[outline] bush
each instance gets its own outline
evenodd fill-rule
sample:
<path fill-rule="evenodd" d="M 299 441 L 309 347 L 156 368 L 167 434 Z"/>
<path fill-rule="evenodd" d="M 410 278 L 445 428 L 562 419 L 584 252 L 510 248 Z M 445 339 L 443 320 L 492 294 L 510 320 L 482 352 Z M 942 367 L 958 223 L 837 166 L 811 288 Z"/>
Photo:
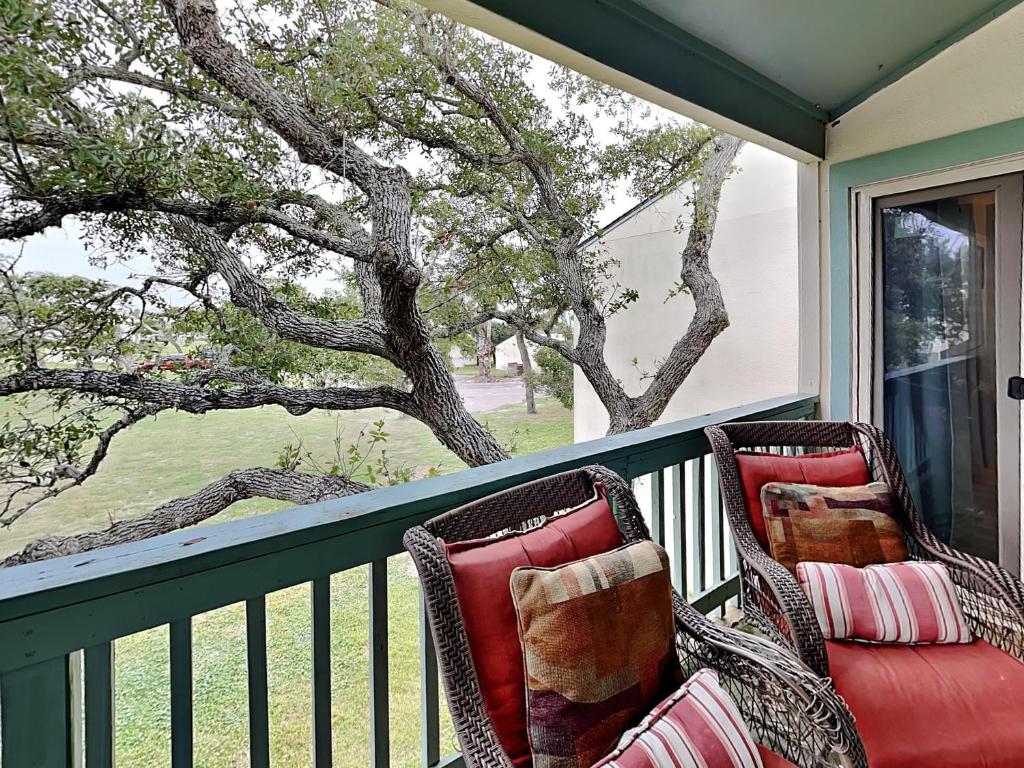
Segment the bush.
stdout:
<path fill-rule="evenodd" d="M 541 385 L 567 409 L 571 410 L 573 406 L 573 388 L 574 366 L 559 353 L 549 348 L 540 348 L 536 355 L 536 361 L 539 369 L 538 380 Z"/>

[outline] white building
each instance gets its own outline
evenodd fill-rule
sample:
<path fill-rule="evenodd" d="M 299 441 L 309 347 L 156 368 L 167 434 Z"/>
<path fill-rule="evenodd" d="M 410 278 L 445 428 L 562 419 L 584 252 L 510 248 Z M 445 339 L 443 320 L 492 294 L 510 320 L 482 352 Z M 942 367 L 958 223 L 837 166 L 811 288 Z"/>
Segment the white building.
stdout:
<path fill-rule="evenodd" d="M 495 367 L 498 369 L 508 369 L 511 364 L 522 364 L 522 356 L 515 336 L 512 336 L 495 346 Z M 535 354 L 536 352 L 536 347 L 532 342 L 526 341 L 527 349 L 532 364 L 536 366 Z"/>
<path fill-rule="evenodd" d="M 711 253 L 711 268 L 720 282 L 731 326 L 716 339 L 670 403 L 661 420 L 670 421 L 797 391 L 799 335 L 797 233 L 797 162 L 754 144 L 745 145 L 737 160 L 739 171 L 725 183 Z M 656 364 L 685 331 L 693 312 L 693 301 L 686 294 L 665 300 L 679 278 L 681 252 L 686 242 L 686 230 L 677 231 L 679 216 L 688 212 L 685 188 L 646 200 L 607 226 L 591 246 L 617 261 L 611 280 L 639 292 L 639 300 L 609 318 L 605 356 L 614 375 L 621 380 L 630 394 L 638 394 L 647 386 L 642 377 L 656 369 Z M 575 377 L 575 441 L 591 440 L 606 433 L 608 414 L 579 369 Z"/>

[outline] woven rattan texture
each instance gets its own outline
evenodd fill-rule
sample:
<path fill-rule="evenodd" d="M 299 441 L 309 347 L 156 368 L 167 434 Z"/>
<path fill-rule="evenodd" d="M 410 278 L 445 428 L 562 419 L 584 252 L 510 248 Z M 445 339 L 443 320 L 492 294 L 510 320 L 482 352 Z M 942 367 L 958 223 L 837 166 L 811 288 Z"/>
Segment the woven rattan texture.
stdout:
<path fill-rule="evenodd" d="M 485 706 L 456 596 L 453 578 L 439 540 L 450 542 L 491 536 L 509 530 L 520 530 L 539 520 L 580 504 L 593 497 L 595 481 L 605 485 L 626 539 L 631 542 L 651 538 L 631 488 L 619 476 L 602 467 L 594 466 L 541 479 L 488 497 L 446 513 L 406 532 L 405 544 L 418 569 L 447 699 L 464 758 L 469 766 L 508 768 L 513 764 L 500 745 Z M 849 711 L 828 683 L 795 659 L 790 653 L 766 640 L 712 623 L 676 593 L 674 599 L 680 660 L 687 674 L 705 666 L 716 670 L 759 740 L 802 768 L 826 766 L 867 767 L 863 749 Z"/>

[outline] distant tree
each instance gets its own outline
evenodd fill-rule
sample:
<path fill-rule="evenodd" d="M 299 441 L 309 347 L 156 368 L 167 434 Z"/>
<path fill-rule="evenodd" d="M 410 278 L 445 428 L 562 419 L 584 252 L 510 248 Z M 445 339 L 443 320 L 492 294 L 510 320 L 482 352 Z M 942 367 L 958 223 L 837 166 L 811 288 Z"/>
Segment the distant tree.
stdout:
<path fill-rule="evenodd" d="M 171 408 L 197 414 L 278 405 L 295 414 L 383 407 L 417 418 L 464 463 L 478 465 L 507 458 L 506 449 L 465 409 L 446 360 L 449 342 L 489 321 L 501 321 L 584 373 L 609 413 L 612 433 L 649 425 L 657 417 L 728 320 L 708 259 L 719 197 L 741 142 L 698 125 L 637 119 L 644 105 L 556 67 L 549 84 L 568 110 L 556 112 L 535 89 L 536 67 L 527 55 L 402 0 L 238 2 L 220 11 L 212 0 L 43 0 L 0 5 L 0 171 L 3 175 L 0 240 L 19 241 L 76 219 L 101 262 L 147 253 L 154 273 L 127 286 L 4 271 L 0 348 L 0 395 L 49 397 L 60 418 L 43 424 L 24 414 L 5 425 L 3 450 L 8 496 L 0 526 L 94 475 L 115 437 L 147 418 Z M 643 392 L 628 394 L 604 360 L 607 316 L 635 301 L 636 291 L 611 281 L 608 260 L 580 246 L 617 181 L 639 195 L 682 182 L 692 182 L 690 226 L 680 263 L 680 281 L 696 311 Z M 100 532 L 41 539 L 8 562 L 22 562 L 127 541 L 196 523 L 246 497 L 260 496 L 302 503 L 364 490 L 366 485 L 342 474 L 306 472 L 285 462 L 283 467 L 240 469 L 208 487 Z M 163 323 L 185 324 L 226 351 L 212 367 L 150 375 L 125 362 L 154 353 L 152 338 L 135 328 L 155 313 Z M 295 288 L 305 277 L 333 273 L 347 290 L 319 299 Z M 618 124 L 611 141 L 598 141 L 590 118 L 599 109 Z M 578 330 L 573 341 L 551 332 L 568 317 Z"/>
<path fill-rule="evenodd" d="M 539 371 L 537 375 L 538 383 L 567 409 L 574 409 L 574 366 L 563 356 L 548 348 L 541 348 L 536 355 Z"/>
<path fill-rule="evenodd" d="M 526 410 L 528 414 L 536 414 L 536 408 L 535 398 L 536 380 L 529 350 L 524 335 L 522 331 L 516 331 L 515 337 L 520 356 L 521 364 L 523 368 L 523 376 L 524 382 Z"/>

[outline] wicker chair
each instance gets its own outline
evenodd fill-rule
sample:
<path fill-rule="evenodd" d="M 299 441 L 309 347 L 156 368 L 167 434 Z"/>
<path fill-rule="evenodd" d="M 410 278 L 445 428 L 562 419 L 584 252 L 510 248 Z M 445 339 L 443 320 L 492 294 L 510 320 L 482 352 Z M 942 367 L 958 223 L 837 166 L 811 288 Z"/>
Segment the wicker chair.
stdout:
<path fill-rule="evenodd" d="M 794 649 L 799 658 L 823 677 L 829 676 L 829 661 L 826 646 L 811 606 L 792 574 L 763 549 L 751 527 L 735 455 L 736 450 L 775 447 L 827 449 L 862 446 L 872 479 L 889 484 L 906 536 L 912 559 L 940 561 L 948 567 L 973 634 L 1024 662 L 1024 585 L 1000 566 L 952 548 L 936 538 L 917 511 L 894 448 L 882 431 L 872 425 L 860 423 L 807 421 L 803 422 L 755 422 L 728 424 L 706 429 L 717 463 L 724 503 L 740 559 L 741 601 L 747 619 L 774 640 Z"/>
<path fill-rule="evenodd" d="M 418 570 L 451 714 L 465 760 L 470 767 L 513 768 L 499 741 L 485 706 L 456 595 L 452 574 L 438 539 L 449 543 L 491 536 L 500 532 L 528 529 L 541 520 L 593 498 L 595 481 L 605 484 L 626 540 L 632 542 L 650 538 L 631 489 L 620 477 L 605 468 L 593 466 L 538 480 L 482 499 L 439 516 L 405 533 L 404 542 Z M 717 670 L 723 684 L 730 690 L 756 737 L 766 746 L 803 768 L 822 766 L 867 766 L 863 748 L 848 710 L 829 686 L 785 651 L 762 639 L 713 624 L 675 593 L 674 598 L 680 659 L 687 675 L 704 666 Z"/>

